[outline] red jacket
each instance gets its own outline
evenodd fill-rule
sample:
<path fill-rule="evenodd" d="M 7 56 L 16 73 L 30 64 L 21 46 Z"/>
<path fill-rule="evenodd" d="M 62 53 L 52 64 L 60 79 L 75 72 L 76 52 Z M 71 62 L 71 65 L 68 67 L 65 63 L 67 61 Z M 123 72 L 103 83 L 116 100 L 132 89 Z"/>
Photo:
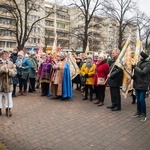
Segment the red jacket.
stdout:
<path fill-rule="evenodd" d="M 94 85 L 97 86 L 98 86 L 97 83 L 97 78 L 100 77 L 105 78 L 106 80 L 108 73 L 109 75 L 109 64 L 105 61 L 101 61 L 103 62 L 98 62 L 96 66 L 96 70 L 94 76 Z"/>

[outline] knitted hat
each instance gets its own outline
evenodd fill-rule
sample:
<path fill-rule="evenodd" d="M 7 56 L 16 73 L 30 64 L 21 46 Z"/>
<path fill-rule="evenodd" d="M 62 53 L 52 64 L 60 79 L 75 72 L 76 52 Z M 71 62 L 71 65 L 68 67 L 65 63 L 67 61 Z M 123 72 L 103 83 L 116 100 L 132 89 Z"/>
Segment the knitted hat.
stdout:
<path fill-rule="evenodd" d="M 149 57 L 147 54 L 142 51 L 141 51 L 140 55 L 141 55 L 143 59 L 145 59 Z"/>
<path fill-rule="evenodd" d="M 101 58 L 106 59 L 106 55 L 102 53 L 101 54 L 100 53 L 98 57 Z"/>
<path fill-rule="evenodd" d="M 18 56 L 24 56 L 24 52 L 23 51 L 19 51 L 18 54 Z"/>

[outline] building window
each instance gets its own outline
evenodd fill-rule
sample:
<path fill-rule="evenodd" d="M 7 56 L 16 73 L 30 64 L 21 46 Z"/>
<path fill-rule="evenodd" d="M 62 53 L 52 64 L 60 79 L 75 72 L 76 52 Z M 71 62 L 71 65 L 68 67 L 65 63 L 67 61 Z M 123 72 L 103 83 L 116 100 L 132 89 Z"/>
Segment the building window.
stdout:
<path fill-rule="evenodd" d="M 36 21 L 36 16 L 32 15 L 31 14 L 31 19 L 32 21 Z"/>
<path fill-rule="evenodd" d="M 5 47 L 5 42 L 4 41 L 0 41 L 0 47 Z"/>
<path fill-rule="evenodd" d="M 2 19 L 2 24 L 10 24 L 10 20 L 6 19 Z"/>
<path fill-rule="evenodd" d="M 16 46 L 16 43 L 14 42 L 7 42 L 7 46 L 8 48 L 12 48 Z"/>

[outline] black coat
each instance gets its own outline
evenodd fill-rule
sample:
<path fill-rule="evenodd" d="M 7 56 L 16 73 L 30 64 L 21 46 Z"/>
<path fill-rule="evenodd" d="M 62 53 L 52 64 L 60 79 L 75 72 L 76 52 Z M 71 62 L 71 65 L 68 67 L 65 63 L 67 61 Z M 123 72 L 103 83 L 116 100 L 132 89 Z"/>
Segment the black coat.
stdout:
<path fill-rule="evenodd" d="M 135 89 L 144 90 L 148 90 L 148 88 L 150 80 L 150 61 L 146 60 L 143 60 L 139 61 L 137 65 L 134 69 L 134 74 L 133 78 L 134 82 L 133 81 L 133 86 Z"/>
<path fill-rule="evenodd" d="M 110 76 L 108 80 L 108 85 L 112 87 L 120 87 L 122 85 L 123 79 L 123 70 L 117 66 L 115 64 L 115 67 L 114 64 L 115 62 L 115 60 L 111 60 L 110 67 L 110 71 L 112 69 L 113 65 L 114 67 L 113 69 L 110 74 Z"/>

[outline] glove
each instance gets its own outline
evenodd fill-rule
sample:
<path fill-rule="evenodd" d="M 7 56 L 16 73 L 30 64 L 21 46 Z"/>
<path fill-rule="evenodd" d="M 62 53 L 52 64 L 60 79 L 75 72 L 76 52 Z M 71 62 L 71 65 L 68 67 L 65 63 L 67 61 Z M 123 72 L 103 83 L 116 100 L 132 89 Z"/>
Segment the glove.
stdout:
<path fill-rule="evenodd" d="M 88 74 L 85 74 L 84 77 L 88 78 L 89 77 Z"/>
<path fill-rule="evenodd" d="M 132 65 L 133 70 L 136 66 L 137 65 Z"/>

